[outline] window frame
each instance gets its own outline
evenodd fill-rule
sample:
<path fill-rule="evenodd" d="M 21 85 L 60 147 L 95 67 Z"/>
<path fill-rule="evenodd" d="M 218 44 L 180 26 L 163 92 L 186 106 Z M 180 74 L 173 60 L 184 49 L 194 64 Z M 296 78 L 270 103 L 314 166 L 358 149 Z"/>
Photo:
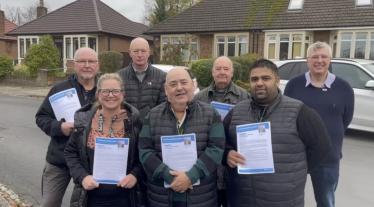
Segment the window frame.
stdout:
<path fill-rule="evenodd" d="M 306 58 L 306 51 L 305 44 L 309 42 L 309 46 L 313 41 L 313 30 L 312 32 L 308 31 L 278 31 L 280 32 L 274 31 L 276 32 L 273 31 L 269 32 L 265 32 L 265 37 L 264 35 L 265 42 L 264 47 L 264 57 L 270 60 L 275 61 L 279 61 L 280 43 L 280 36 L 283 35 L 289 35 L 288 55 L 287 59 L 292 59 L 292 55 L 293 49 L 292 47 L 293 39 L 292 39 L 294 35 L 302 35 L 301 48 L 301 56 L 302 58 Z M 269 59 L 268 56 L 269 46 L 268 48 L 269 43 L 274 43 L 275 41 L 275 59 Z M 269 40 L 269 36 L 276 36 L 276 40 Z M 306 40 L 307 35 L 309 38 L 309 40 Z"/>
<path fill-rule="evenodd" d="M 213 49 L 213 56 L 214 58 L 218 58 L 217 50 L 218 46 L 217 37 L 224 37 L 225 41 L 224 44 L 224 56 L 228 56 L 228 37 L 234 37 L 235 35 L 235 53 L 234 57 L 240 56 L 239 55 L 239 37 L 246 37 L 246 52 L 243 54 L 245 54 L 249 52 L 249 33 L 216 33 L 214 34 Z"/>
<path fill-rule="evenodd" d="M 95 38 L 96 40 L 96 44 L 95 42 L 96 48 L 96 53 L 99 53 L 99 43 L 98 45 L 99 40 L 99 36 L 97 35 L 64 35 L 63 38 L 63 58 L 65 63 L 68 60 L 74 60 L 74 56 L 76 51 L 74 51 L 74 41 L 73 43 L 74 38 L 77 38 L 78 41 L 77 46 L 78 46 L 77 49 L 81 48 L 82 44 L 81 43 L 82 38 L 85 38 L 85 47 L 88 47 L 89 44 L 88 39 L 91 38 Z M 71 57 L 67 57 L 67 46 L 66 48 L 67 39 L 69 39 L 71 40 L 70 53 Z"/>
<path fill-rule="evenodd" d="M 164 43 L 164 38 L 168 38 L 169 40 L 168 44 L 169 43 L 173 44 L 172 39 L 174 38 L 178 38 L 178 41 L 182 41 L 186 36 L 185 34 L 179 34 L 175 35 L 161 35 L 160 40 L 160 60 L 162 60 L 163 56 L 163 46 L 167 44 L 168 43 Z M 196 61 L 199 59 L 199 37 L 197 37 L 196 40 L 196 42 L 190 41 L 190 48 L 192 44 L 193 45 L 196 45 L 197 54 L 196 57 L 195 55 L 196 59 L 192 59 L 194 58 L 194 55 L 191 55 L 191 61 L 191 62 Z M 190 56 L 190 52 L 188 49 L 188 54 L 187 58 L 189 58 Z M 186 61 L 188 61 L 188 59 L 183 60 Z"/>
<path fill-rule="evenodd" d="M 302 11 L 303 9 L 304 4 L 304 0 L 290 0 L 288 8 L 288 11 L 293 11 L 291 12 L 298 11 Z M 301 1 L 301 2 L 300 6 L 296 8 L 295 6 L 295 8 L 291 8 L 291 7 L 293 4 L 294 1 L 294 5 L 296 1 Z"/>
<path fill-rule="evenodd" d="M 359 4 L 359 1 L 361 0 L 356 0 L 356 5 L 355 3 L 356 7 L 360 8 L 361 7 L 368 7 L 373 6 L 373 0 L 370 0 L 370 3 L 368 4 Z"/>
<path fill-rule="evenodd" d="M 30 41 L 30 48 L 32 44 L 39 44 L 40 40 L 41 40 L 41 36 L 18 36 L 17 38 L 17 42 L 18 58 L 19 62 L 24 59 L 27 53 L 26 41 L 28 41 L 25 39 L 29 39 Z M 21 57 L 21 47 L 20 42 L 21 44 L 21 39 L 23 39 L 23 57 Z M 33 39 L 36 39 L 36 43 L 33 43 Z"/>
<path fill-rule="evenodd" d="M 367 33 L 366 38 L 366 42 L 365 55 L 364 59 L 369 59 L 370 55 L 371 43 L 371 37 L 372 33 L 374 36 L 374 29 L 370 29 L 372 30 L 339 30 L 337 34 L 338 34 L 338 36 L 337 43 L 338 41 L 337 48 L 337 54 L 336 54 L 338 58 L 341 58 L 341 48 L 342 34 L 346 34 L 348 33 L 352 34 L 352 36 L 350 48 L 350 54 L 349 58 L 354 58 L 355 54 L 356 40 L 357 33 Z"/>

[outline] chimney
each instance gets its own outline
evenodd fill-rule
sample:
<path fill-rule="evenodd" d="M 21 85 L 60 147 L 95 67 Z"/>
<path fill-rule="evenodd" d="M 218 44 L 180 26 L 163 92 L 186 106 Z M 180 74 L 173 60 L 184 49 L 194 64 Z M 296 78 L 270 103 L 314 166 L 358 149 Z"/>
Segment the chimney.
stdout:
<path fill-rule="evenodd" d="M 37 18 L 38 18 L 47 14 L 47 9 L 48 8 L 44 7 L 44 1 L 42 0 L 40 0 L 40 4 L 37 8 Z"/>
<path fill-rule="evenodd" d="M 1 10 L 1 4 L 0 7 L 0 36 L 5 36 L 5 16 L 4 11 Z"/>

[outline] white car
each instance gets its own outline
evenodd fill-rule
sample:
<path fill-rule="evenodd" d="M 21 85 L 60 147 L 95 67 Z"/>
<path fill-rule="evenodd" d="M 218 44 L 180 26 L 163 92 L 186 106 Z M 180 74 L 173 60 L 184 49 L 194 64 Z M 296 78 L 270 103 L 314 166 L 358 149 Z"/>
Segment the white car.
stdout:
<path fill-rule="evenodd" d="M 200 90 L 198 86 L 198 82 L 197 80 L 192 73 L 190 69 L 191 68 L 189 68 L 185 66 L 179 66 L 167 65 L 157 64 L 153 64 L 151 65 L 167 73 L 172 69 L 176 67 L 181 67 L 185 69 L 189 74 L 194 83 L 194 95 L 195 95 L 200 92 Z"/>
<path fill-rule="evenodd" d="M 374 132 L 374 61 L 361 59 L 332 59 L 330 64 L 329 71 L 347 81 L 353 88 L 355 96 L 355 104 L 353 120 L 348 128 L 365 131 Z M 300 74 L 306 73 L 309 69 L 307 65 L 306 59 L 295 59 L 293 60 L 278 61 L 274 62 L 278 67 L 278 74 L 281 80 L 279 89 L 280 88 L 283 92 L 288 80 Z"/>

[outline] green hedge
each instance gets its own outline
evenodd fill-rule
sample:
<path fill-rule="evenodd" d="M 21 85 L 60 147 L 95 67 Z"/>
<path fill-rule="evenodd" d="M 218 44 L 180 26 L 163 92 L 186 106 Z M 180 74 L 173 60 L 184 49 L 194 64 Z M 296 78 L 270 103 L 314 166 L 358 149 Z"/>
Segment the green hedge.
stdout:
<path fill-rule="evenodd" d="M 32 44 L 27 52 L 25 59 L 25 64 L 28 66 L 30 77 L 37 77 L 38 71 L 40 69 L 58 69 L 60 65 L 60 54 L 57 47 L 54 42 L 52 36 L 46 35 L 41 38 L 40 44 Z M 48 76 L 54 77 L 58 74 L 58 70 L 52 70 L 48 72 Z"/>
<path fill-rule="evenodd" d="M 258 60 L 262 58 L 262 56 L 258 54 L 251 54 L 247 53 L 249 54 L 244 54 L 243 56 L 235 57 L 230 57 L 231 60 L 237 62 L 241 64 L 243 68 L 242 75 L 242 76 L 241 80 L 244 82 L 249 82 L 250 78 L 249 69 L 250 65 L 252 65 L 254 61 Z"/>
<path fill-rule="evenodd" d="M 5 54 L 1 54 L 0 57 L 0 77 L 4 76 L 8 74 L 10 74 L 12 73 L 14 69 L 13 64 L 13 59 Z"/>
<path fill-rule="evenodd" d="M 193 73 L 196 77 L 200 86 L 202 87 L 206 87 L 210 85 L 211 84 L 213 80 L 212 73 L 212 69 L 214 64 L 215 58 L 213 59 L 201 59 L 191 64 L 191 69 Z M 242 65 L 234 61 L 233 60 L 234 73 L 234 77 L 233 75 L 232 81 L 236 82 L 236 80 L 240 80 L 242 76 Z"/>
<path fill-rule="evenodd" d="M 101 73 L 114 73 L 121 69 L 123 64 L 123 56 L 121 53 L 112 51 L 105 51 L 99 54 L 100 69 Z"/>

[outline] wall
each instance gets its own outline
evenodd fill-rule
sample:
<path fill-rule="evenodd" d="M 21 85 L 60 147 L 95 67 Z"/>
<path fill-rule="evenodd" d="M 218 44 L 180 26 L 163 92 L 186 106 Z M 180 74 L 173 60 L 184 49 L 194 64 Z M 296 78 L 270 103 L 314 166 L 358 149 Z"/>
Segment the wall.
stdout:
<path fill-rule="evenodd" d="M 198 35 L 199 37 L 199 59 L 212 58 L 213 53 L 214 35 L 215 34 L 206 34 L 202 35 Z"/>
<path fill-rule="evenodd" d="M 18 58 L 17 47 L 17 43 L 16 41 L 12 41 L 0 39 L 0 54 L 6 54 L 10 57 L 15 60 Z"/>
<path fill-rule="evenodd" d="M 322 42 L 327 42 L 325 43 L 329 44 L 330 36 L 330 32 L 329 30 L 327 31 L 314 31 L 313 40 L 313 42 L 321 41 Z"/>

